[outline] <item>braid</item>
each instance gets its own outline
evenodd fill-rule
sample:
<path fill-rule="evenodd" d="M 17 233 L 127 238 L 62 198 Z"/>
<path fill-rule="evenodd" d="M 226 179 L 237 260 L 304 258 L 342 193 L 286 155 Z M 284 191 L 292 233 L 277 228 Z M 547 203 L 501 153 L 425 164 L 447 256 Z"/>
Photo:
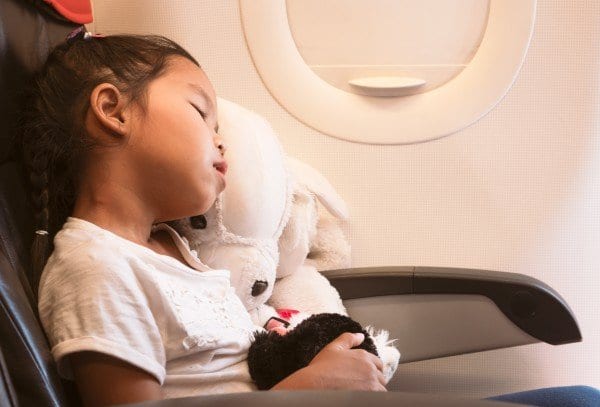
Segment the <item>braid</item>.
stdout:
<path fill-rule="evenodd" d="M 50 239 L 49 230 L 49 186 L 47 169 L 48 161 L 46 156 L 42 153 L 33 156 L 31 151 L 28 151 L 27 164 L 29 171 L 29 177 L 31 188 L 32 202 L 35 211 L 34 218 L 35 216 L 36 229 L 31 250 L 32 265 L 29 279 L 33 293 L 37 298 L 37 290 L 41 274 L 49 254 L 49 243 Z"/>
<path fill-rule="evenodd" d="M 32 201 L 36 212 L 35 215 L 36 224 L 38 228 L 47 231 L 49 226 L 49 211 L 48 207 L 49 199 L 48 183 L 47 164 L 47 159 L 40 153 L 35 159 L 31 160 L 30 171 L 30 177 L 29 177 L 32 189 Z M 41 159 L 37 158 L 39 157 L 44 157 Z"/>

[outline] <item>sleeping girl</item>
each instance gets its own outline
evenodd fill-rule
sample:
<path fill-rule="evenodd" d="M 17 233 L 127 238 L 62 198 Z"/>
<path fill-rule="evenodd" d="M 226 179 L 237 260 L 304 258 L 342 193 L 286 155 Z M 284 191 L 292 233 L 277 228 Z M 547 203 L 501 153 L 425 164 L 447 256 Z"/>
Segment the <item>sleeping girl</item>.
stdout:
<path fill-rule="evenodd" d="M 34 262 L 42 272 L 39 287 L 39 314 L 61 376 L 75 381 L 85 405 L 104 405 L 155 399 L 255 390 L 245 361 L 255 327 L 229 282 L 229 271 L 210 269 L 191 253 L 178 234 L 164 222 L 205 213 L 226 186 L 226 148 L 218 134 L 216 92 L 196 60 L 179 45 L 161 36 L 92 36 L 80 29 L 52 51 L 35 81 L 26 113 L 22 144 L 38 204 Z M 276 384 L 272 389 L 344 389 L 385 391 L 381 359 L 356 347 L 364 340 L 363 334 L 344 333 L 319 352 L 309 365 Z"/>

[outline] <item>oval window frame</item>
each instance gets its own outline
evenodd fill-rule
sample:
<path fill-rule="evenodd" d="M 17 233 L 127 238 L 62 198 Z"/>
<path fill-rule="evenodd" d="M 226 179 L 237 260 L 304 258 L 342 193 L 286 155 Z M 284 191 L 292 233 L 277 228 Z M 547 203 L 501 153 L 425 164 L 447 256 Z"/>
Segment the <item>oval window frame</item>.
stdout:
<path fill-rule="evenodd" d="M 239 0 L 241 18 L 248 48 L 259 75 L 274 98 L 292 115 L 305 124 L 325 134 L 347 141 L 371 144 L 409 144 L 434 140 L 451 134 L 470 126 L 491 111 L 504 97 L 516 79 L 525 58 L 533 32 L 537 0 L 491 0 L 487 25 L 480 46 L 468 65 L 453 79 L 441 86 L 428 92 L 396 97 L 379 97 L 354 94 L 334 87 L 315 74 L 305 62 L 296 46 L 289 26 L 285 0 Z"/>

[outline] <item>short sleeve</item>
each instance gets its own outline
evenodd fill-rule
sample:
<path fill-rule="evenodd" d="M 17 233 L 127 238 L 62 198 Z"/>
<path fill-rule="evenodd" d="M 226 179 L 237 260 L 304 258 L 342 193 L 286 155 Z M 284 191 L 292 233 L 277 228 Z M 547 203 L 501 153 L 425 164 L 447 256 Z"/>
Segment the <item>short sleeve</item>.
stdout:
<path fill-rule="evenodd" d="M 149 305 L 147 296 L 135 272 L 126 261 L 108 253 L 87 254 L 79 253 L 75 256 L 51 256 L 45 269 L 40 283 L 38 307 L 41 321 L 51 346 L 52 354 L 58 365 L 59 374 L 63 377 L 72 380 L 72 371 L 67 356 L 79 351 L 94 351 L 117 358 L 141 369 L 155 377 L 162 386 L 165 376 L 165 352 L 160 330 Z"/>

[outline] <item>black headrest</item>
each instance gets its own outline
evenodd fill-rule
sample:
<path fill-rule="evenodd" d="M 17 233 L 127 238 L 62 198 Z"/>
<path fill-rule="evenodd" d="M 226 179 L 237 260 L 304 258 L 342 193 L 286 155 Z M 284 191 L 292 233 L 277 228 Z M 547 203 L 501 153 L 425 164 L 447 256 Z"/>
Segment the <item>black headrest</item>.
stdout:
<path fill-rule="evenodd" d="M 41 0 L 36 1 L 0 0 L 0 7 L 0 163 L 5 162 L 11 153 L 11 148 L 18 110 L 22 101 L 23 89 L 30 80 L 32 75 L 43 63 L 50 49 L 56 44 L 62 41 L 77 26 L 67 21 Z"/>
<path fill-rule="evenodd" d="M 0 0 L 0 357 L 0 381 L 5 386 L 0 386 L 0 405 L 51 405 L 56 406 L 70 404 L 68 400 L 76 400 L 71 391 L 64 391 L 74 387 L 63 384 L 59 378 L 45 337 L 37 318 L 37 305 L 31 289 L 29 251 L 33 235 L 33 213 L 28 198 L 28 184 L 17 151 L 13 147 L 17 128 L 16 124 L 23 102 L 24 90 L 32 78 L 33 73 L 40 68 L 48 53 L 54 45 L 64 40 L 67 34 L 77 27 L 58 16 L 42 1 Z"/>

